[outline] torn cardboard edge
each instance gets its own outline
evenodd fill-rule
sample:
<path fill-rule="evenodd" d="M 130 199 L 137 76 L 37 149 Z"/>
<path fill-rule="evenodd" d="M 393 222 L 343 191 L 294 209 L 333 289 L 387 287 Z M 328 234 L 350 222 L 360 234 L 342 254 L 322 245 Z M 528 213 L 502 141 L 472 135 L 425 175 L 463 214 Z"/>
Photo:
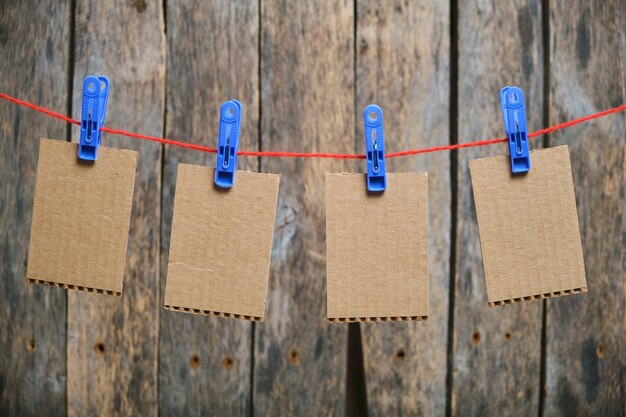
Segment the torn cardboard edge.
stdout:
<path fill-rule="evenodd" d="M 70 284 L 54 282 L 42 280 L 31 278 L 25 278 L 29 283 L 37 285 L 42 285 L 54 287 L 81 291 L 85 292 L 103 294 L 117 296 L 121 296 L 121 292 L 110 290 L 106 290 L 93 287 L 82 286 Z"/>
<path fill-rule="evenodd" d="M 489 306 L 492 307 L 500 306 L 508 304 L 514 304 L 522 302 L 552 298 L 585 293 L 587 292 L 587 287 L 578 288 L 570 289 L 547 293 L 542 294 L 538 294 L 510 299 L 500 300 L 492 302 L 489 302 Z"/>
<path fill-rule="evenodd" d="M 331 323 L 347 323 L 370 322 L 389 322 L 412 321 L 425 321 L 428 319 L 428 315 L 423 316 L 399 316 L 377 317 L 342 317 L 332 318 L 328 317 L 327 320 Z"/>
<path fill-rule="evenodd" d="M 262 322 L 264 321 L 263 317 L 248 315 L 241 314 L 237 313 L 228 313 L 215 311 L 205 310 L 194 308 L 169 305 L 164 304 L 164 308 L 171 311 L 182 312 L 205 316 L 227 318 L 240 319 L 263 323 Z"/>

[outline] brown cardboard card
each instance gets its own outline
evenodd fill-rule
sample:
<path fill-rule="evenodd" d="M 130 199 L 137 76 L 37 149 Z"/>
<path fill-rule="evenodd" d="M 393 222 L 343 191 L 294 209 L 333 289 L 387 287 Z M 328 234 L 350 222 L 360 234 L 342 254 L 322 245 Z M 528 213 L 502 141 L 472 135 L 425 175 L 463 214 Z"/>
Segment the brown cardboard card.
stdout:
<path fill-rule="evenodd" d="M 344 174 L 326 174 L 327 288 L 327 315 L 329 320 L 335 322 L 417 320 L 426 319 L 428 315 L 428 183 L 426 173 L 387 173 L 387 189 L 381 194 L 368 194 L 365 174 Z"/>
<path fill-rule="evenodd" d="M 531 169 L 527 174 L 512 176 L 509 156 L 471 160 L 469 164 L 477 216 L 489 304 L 494 305 L 582 292 L 586 292 L 586 280 L 568 148 L 561 146 L 547 149 L 531 151 Z"/>
<path fill-rule="evenodd" d="M 120 295 L 122 290 L 137 157 L 137 152 L 100 146 L 97 162 L 91 163 L 79 161 L 77 155 L 78 144 L 41 138 L 38 164 L 27 270 L 27 277 L 31 282 L 87 291 Z"/>
<path fill-rule="evenodd" d="M 264 315 L 279 182 L 279 175 L 236 171 L 234 186 L 228 190 L 218 188 L 213 183 L 214 169 L 197 165 L 179 164 L 175 195 L 173 219 L 165 296 L 165 308 L 199 314 L 263 321 Z"/>

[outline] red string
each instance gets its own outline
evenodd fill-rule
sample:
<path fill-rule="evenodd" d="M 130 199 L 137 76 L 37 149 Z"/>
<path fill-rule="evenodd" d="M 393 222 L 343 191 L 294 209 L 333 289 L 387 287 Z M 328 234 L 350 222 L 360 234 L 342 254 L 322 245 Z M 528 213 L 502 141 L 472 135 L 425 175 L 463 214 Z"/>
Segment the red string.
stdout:
<path fill-rule="evenodd" d="M 276 151 L 239 151 L 237 155 L 244 156 L 272 157 L 317 158 L 346 159 L 366 159 L 364 154 L 314 153 L 309 153 Z M 471 142 L 402 151 L 386 154 L 388 158 L 452 150 L 464 148 L 484 146 L 507 142 L 505 137 Z M 111 134 L 124 136 L 176 146 L 204 152 L 217 153 L 216 148 L 182 142 L 165 138 L 139 134 L 118 129 L 103 127 L 102 131 Z M 527 136 L 530 139 L 559 130 L 591 120 L 599 118 L 626 110 L 626 103 L 616 107 L 552 126 L 531 133 Z M 80 125 L 80 122 L 64 115 L 2 93 L 0 93 L 0 98 L 21 106 L 26 107 L 72 124 Z"/>
<path fill-rule="evenodd" d="M 24 107 L 30 108 L 34 110 L 64 121 L 72 124 L 80 125 L 80 122 L 64 115 L 60 114 L 44 108 L 22 100 L 13 97 L 3 93 L 0 93 L 0 98 L 14 103 Z"/>

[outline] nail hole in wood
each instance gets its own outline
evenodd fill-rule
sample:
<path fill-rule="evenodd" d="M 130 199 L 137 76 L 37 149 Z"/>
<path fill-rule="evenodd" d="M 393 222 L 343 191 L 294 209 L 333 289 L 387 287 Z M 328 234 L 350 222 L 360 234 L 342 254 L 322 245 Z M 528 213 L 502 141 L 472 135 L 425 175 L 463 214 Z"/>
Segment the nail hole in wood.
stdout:
<path fill-rule="evenodd" d="M 222 362 L 223 366 L 226 370 L 228 370 L 232 369 L 234 364 L 234 360 L 231 357 L 227 356 L 225 357 L 224 357 Z"/>
<path fill-rule="evenodd" d="M 506 332 L 508 333 L 505 333 L 505 339 L 507 340 L 511 340 L 512 336 L 510 332 Z"/>
<path fill-rule="evenodd" d="M 105 351 L 105 346 L 103 342 L 101 340 L 94 345 L 94 350 L 96 354 L 101 356 L 104 355 Z"/>
<path fill-rule="evenodd" d="M 27 342 L 26 347 L 27 351 L 30 352 L 34 352 L 36 349 L 35 341 L 32 339 L 31 339 Z"/>
<path fill-rule="evenodd" d="M 300 356 L 298 351 L 296 349 L 292 349 L 289 353 L 288 358 L 289 362 L 293 365 L 295 365 L 299 364 L 300 360 Z"/>
<path fill-rule="evenodd" d="M 475 331 L 472 335 L 472 344 L 477 345 L 480 341 L 480 333 L 477 331 Z"/>
<path fill-rule="evenodd" d="M 145 0 L 135 0 L 131 5 L 135 10 L 138 13 L 143 13 L 147 8 L 147 4 Z"/>
<path fill-rule="evenodd" d="M 406 356 L 405 351 L 401 348 L 396 352 L 394 356 L 394 360 L 397 362 L 402 362 L 404 361 Z"/>
<path fill-rule="evenodd" d="M 602 358 L 603 357 L 605 353 L 603 345 L 598 345 L 596 351 L 597 356 L 598 358 Z"/>
<path fill-rule="evenodd" d="M 191 368 L 196 369 L 200 367 L 200 363 L 201 363 L 200 359 L 198 355 L 195 354 L 190 357 L 189 362 Z"/>

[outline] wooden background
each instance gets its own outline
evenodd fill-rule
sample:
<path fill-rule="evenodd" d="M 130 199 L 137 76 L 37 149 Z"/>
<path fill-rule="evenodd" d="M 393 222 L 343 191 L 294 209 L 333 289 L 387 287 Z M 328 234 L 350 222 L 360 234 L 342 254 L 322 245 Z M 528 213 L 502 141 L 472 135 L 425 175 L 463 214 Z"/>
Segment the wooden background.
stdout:
<path fill-rule="evenodd" d="M 626 271 L 625 116 L 621 113 L 535 140 L 535 146 L 570 145 L 589 294 L 488 308 L 467 162 L 469 158 L 506 153 L 506 145 L 389 160 L 388 170 L 430 172 L 430 319 L 419 323 L 331 325 L 325 321 L 325 243 L 323 181 L 325 172 L 362 171 L 364 163 L 297 159 L 240 158 L 241 168 L 282 174 L 265 324 L 201 317 L 162 310 L 177 163 L 214 164 L 214 156 L 105 134 L 106 144 L 140 151 L 123 298 L 110 297 L 27 284 L 25 275 L 39 136 L 77 141 L 79 129 L 3 102 L 0 114 L 0 415 L 13 416 L 202 416 L 588 416 L 625 416 L 626 408 L 625 275 Z M 244 105 L 241 149 L 344 152 L 363 152 L 362 108 L 373 101 L 385 110 L 387 152 L 503 136 L 498 90 L 508 83 L 521 86 L 526 94 L 530 130 L 624 104 L 626 1 L 545 0 L 357 1 L 114 0 L 110 1 L 2 0 L 0 4 L 0 90 L 79 119 L 82 81 L 87 74 L 106 74 L 112 81 L 107 126 L 216 146 L 219 104 L 237 97 Z"/>

